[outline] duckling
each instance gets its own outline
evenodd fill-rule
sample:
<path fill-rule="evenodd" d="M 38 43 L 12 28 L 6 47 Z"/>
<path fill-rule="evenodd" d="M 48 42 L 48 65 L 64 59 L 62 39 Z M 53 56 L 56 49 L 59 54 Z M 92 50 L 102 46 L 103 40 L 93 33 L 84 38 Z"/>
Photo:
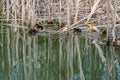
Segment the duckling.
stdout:
<path fill-rule="evenodd" d="M 82 31 L 82 30 L 78 28 L 74 28 L 73 31 L 74 29 L 74 33 L 81 33 Z"/>
<path fill-rule="evenodd" d="M 54 22 L 50 20 L 46 20 L 45 23 L 46 25 L 50 25 L 55 23 Z"/>
<path fill-rule="evenodd" d="M 38 31 L 34 29 L 30 29 L 29 28 L 28 33 L 33 35 L 37 33 Z"/>
<path fill-rule="evenodd" d="M 98 29 L 96 27 L 89 24 L 87 24 L 87 29 L 90 30 L 95 31 L 93 32 L 98 32 Z"/>
<path fill-rule="evenodd" d="M 43 28 L 44 27 L 37 24 L 34 24 L 36 25 L 32 28 L 29 27 L 28 32 L 30 34 L 34 34 L 39 33 L 37 32 L 41 29 L 42 31 Z"/>
<path fill-rule="evenodd" d="M 40 30 L 44 29 L 42 28 L 44 27 L 38 24 L 34 24 L 36 25 L 32 28 L 36 30 L 42 29 Z"/>

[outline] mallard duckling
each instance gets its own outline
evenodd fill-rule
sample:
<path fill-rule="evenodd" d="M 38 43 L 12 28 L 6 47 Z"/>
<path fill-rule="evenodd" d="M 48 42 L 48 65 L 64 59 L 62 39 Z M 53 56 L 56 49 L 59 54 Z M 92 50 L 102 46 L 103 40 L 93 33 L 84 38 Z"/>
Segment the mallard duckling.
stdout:
<path fill-rule="evenodd" d="M 34 24 L 36 25 L 32 28 L 29 27 L 28 32 L 30 34 L 34 34 L 39 33 L 37 32 L 41 29 L 42 31 L 43 28 L 44 27 L 37 24 Z"/>
<path fill-rule="evenodd" d="M 30 34 L 36 34 L 38 31 L 34 29 L 29 29 L 28 32 Z"/>
<path fill-rule="evenodd" d="M 36 25 L 32 28 L 36 30 L 42 29 L 40 30 L 44 29 L 42 28 L 44 27 L 38 24 L 34 24 Z"/>
<path fill-rule="evenodd" d="M 74 28 L 73 31 L 74 29 L 74 33 L 81 33 L 82 31 L 82 30 L 78 28 Z"/>
<path fill-rule="evenodd" d="M 87 24 L 87 29 L 90 30 L 95 31 L 93 32 L 98 32 L 98 29 L 96 27 L 89 24 Z"/>
<path fill-rule="evenodd" d="M 55 23 L 54 22 L 50 20 L 46 20 L 45 23 L 46 25 L 50 25 Z"/>

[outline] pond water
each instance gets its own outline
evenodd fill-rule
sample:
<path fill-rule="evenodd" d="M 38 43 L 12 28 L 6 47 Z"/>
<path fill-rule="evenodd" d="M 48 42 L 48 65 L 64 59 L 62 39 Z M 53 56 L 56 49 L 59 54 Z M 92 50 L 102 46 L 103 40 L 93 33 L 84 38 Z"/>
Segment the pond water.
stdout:
<path fill-rule="evenodd" d="M 120 80 L 120 46 L 108 46 L 97 41 L 93 39 L 90 39 L 80 35 L 74 34 L 44 35 L 31 36 L 26 33 L 16 33 L 14 34 L 12 29 L 3 27 L 1 27 L 0 32 L 0 80 Z"/>

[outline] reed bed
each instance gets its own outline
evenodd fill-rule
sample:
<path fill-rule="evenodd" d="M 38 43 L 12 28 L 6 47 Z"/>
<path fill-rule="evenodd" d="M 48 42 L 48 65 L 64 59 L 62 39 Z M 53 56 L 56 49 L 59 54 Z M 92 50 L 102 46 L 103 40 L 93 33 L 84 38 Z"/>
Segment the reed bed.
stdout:
<path fill-rule="evenodd" d="M 120 6 L 119 7 L 120 1 L 118 0 L 108 1 L 104 0 L 66 0 L 35 0 L 37 1 L 29 0 L 2 0 L 0 5 L 2 13 L 1 19 L 5 21 L 9 24 L 15 25 L 14 29 L 18 28 L 20 25 L 23 29 L 24 28 L 28 27 L 28 24 L 31 24 L 31 28 L 33 24 L 50 19 L 59 19 L 60 23 L 61 22 L 65 21 L 67 23 L 65 27 L 63 28 L 67 27 L 71 28 L 77 24 L 84 24 L 91 23 L 94 25 L 101 25 L 101 26 L 106 24 L 107 23 L 108 25 L 108 20 L 110 25 L 114 20 L 114 26 L 117 20 L 118 22 L 120 18 L 119 16 L 120 16 L 119 10 Z M 108 19 L 109 18 L 111 19 Z"/>
<path fill-rule="evenodd" d="M 85 25 L 89 23 L 96 26 L 103 26 L 107 27 L 108 36 L 109 38 L 109 32 L 112 28 L 112 32 L 113 42 L 115 42 L 116 37 L 115 30 L 116 32 L 116 27 L 119 27 L 120 19 L 120 1 L 118 0 L 107 0 L 109 1 L 103 0 L 34 0 L 36 1 L 30 0 L 2 0 L 0 6 L 2 13 L 1 20 L 6 22 L 5 26 L 12 26 L 12 28 L 16 33 L 18 30 L 18 28 L 22 28 L 23 32 L 25 32 L 25 29 L 29 28 L 27 27 L 32 27 L 37 23 L 41 22 L 41 21 L 45 22 L 47 20 L 57 19 L 59 22 L 61 28 L 56 33 L 62 32 L 62 33 L 70 30 L 76 27 L 85 27 Z M 61 26 L 63 22 L 67 25 L 62 26 Z"/>

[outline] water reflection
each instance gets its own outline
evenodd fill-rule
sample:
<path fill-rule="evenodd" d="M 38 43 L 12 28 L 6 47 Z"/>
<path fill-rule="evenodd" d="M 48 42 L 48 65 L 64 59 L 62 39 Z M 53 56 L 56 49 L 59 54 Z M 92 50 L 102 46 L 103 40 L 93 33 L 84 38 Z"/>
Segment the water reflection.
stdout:
<path fill-rule="evenodd" d="M 30 36 L 26 34 L 16 33 L 17 34 L 12 33 L 12 30 L 7 28 L 1 27 L 0 32 L 1 30 L 0 37 L 0 80 L 119 80 L 120 76 L 120 63 L 119 54 L 120 46 L 113 47 L 111 46 L 107 46 L 96 41 L 94 44 L 94 40 L 78 35 L 74 34 L 70 34 L 62 35 L 63 34 L 57 35 L 53 35 L 41 36 L 43 35 L 37 36 Z M 102 62 L 102 59 L 104 55 L 105 61 Z M 101 53 L 103 54 L 101 57 Z"/>

